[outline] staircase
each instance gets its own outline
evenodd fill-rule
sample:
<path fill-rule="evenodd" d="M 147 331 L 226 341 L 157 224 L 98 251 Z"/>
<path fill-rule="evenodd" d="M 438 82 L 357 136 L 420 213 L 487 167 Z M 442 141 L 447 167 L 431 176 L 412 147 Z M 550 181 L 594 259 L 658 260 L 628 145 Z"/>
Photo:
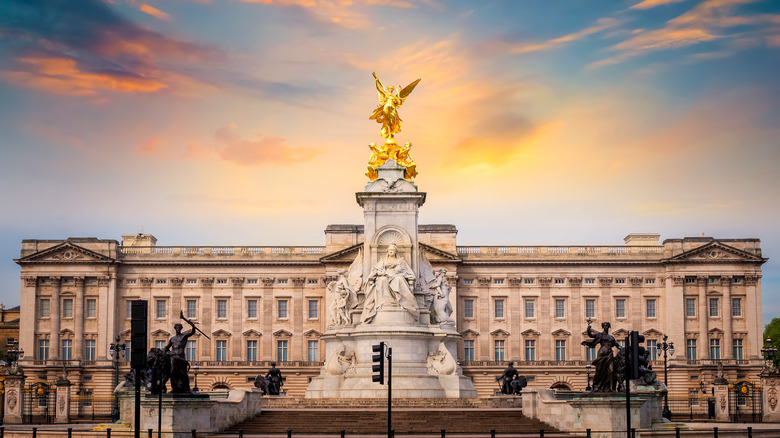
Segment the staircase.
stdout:
<path fill-rule="evenodd" d="M 263 409 L 261 414 L 232 427 L 224 433 L 235 435 L 240 429 L 246 434 L 285 435 L 290 428 L 294 436 L 302 434 L 318 434 L 338 436 L 343 429 L 346 436 L 381 435 L 387 432 L 387 399 L 312 399 L 276 397 L 263 400 Z M 392 428 L 399 435 L 426 433 L 439 433 L 443 429 L 450 433 L 471 433 L 489 436 L 492 429 L 497 433 L 538 433 L 542 429 L 548 432 L 555 432 L 554 428 L 539 421 L 522 415 L 518 396 L 486 399 L 393 399 Z"/>

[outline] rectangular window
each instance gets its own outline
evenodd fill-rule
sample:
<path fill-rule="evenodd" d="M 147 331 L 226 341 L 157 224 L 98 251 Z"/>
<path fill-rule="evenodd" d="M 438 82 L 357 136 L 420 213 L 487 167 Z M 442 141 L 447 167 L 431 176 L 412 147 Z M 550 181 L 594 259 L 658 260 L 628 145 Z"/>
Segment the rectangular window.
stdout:
<path fill-rule="evenodd" d="M 307 345 L 308 361 L 315 362 L 319 361 L 319 341 L 315 340 L 308 340 Z"/>
<path fill-rule="evenodd" d="M 217 299 L 217 319 L 226 319 L 227 317 L 227 300 L 223 299 L 219 299 L 218 301 Z"/>
<path fill-rule="evenodd" d="M 554 281 L 555 284 L 563 284 L 565 283 L 565 279 L 561 278 L 555 278 Z"/>
<path fill-rule="evenodd" d="M 257 300 L 248 300 L 247 303 L 247 318 L 250 319 L 256 319 L 257 317 Z"/>
<path fill-rule="evenodd" d="M 96 347 L 96 341 L 94 340 L 85 340 L 85 349 L 84 360 L 90 361 L 94 361 L 95 359 Z"/>
<path fill-rule="evenodd" d="M 719 282 L 719 278 L 717 277 L 709 277 L 708 279 L 708 283 L 711 284 L 715 284 Z"/>
<path fill-rule="evenodd" d="M 685 283 L 687 284 L 691 284 L 696 283 L 696 277 L 685 277 Z"/>
<path fill-rule="evenodd" d="M 695 317 L 696 315 L 696 299 L 694 298 L 686 298 L 685 302 L 686 308 L 686 317 Z"/>
<path fill-rule="evenodd" d="M 227 279 L 217 279 L 216 282 L 218 284 L 227 284 Z"/>
<path fill-rule="evenodd" d="M 648 299 L 646 302 L 646 317 L 649 318 L 656 318 L 656 300 L 654 299 Z"/>
<path fill-rule="evenodd" d="M 616 302 L 615 312 L 615 316 L 618 318 L 625 318 L 626 316 L 625 299 L 617 299 Z"/>
<path fill-rule="evenodd" d="M 188 340 L 186 346 L 185 352 L 185 356 L 186 360 L 190 361 L 194 361 L 197 360 L 197 349 L 196 345 L 197 345 L 195 340 Z"/>
<path fill-rule="evenodd" d="M 72 360 L 72 345 L 73 341 L 69 339 L 66 339 L 61 341 L 61 358 L 64 360 Z"/>
<path fill-rule="evenodd" d="M 504 284 L 504 280 L 502 279 L 494 279 L 494 284 L 499 285 L 500 285 Z"/>
<path fill-rule="evenodd" d="M 524 284 L 534 284 L 534 279 L 524 279 Z"/>
<path fill-rule="evenodd" d="M 535 318 L 535 300 L 531 299 L 527 300 L 525 300 L 525 318 Z"/>
<path fill-rule="evenodd" d="M 596 359 L 596 348 L 594 347 L 586 347 L 586 360 L 590 362 Z"/>
<path fill-rule="evenodd" d="M 733 355 L 734 359 L 740 360 L 744 358 L 743 355 L 743 340 L 741 339 L 733 339 Z"/>
<path fill-rule="evenodd" d="M 317 319 L 318 317 L 318 300 L 308 300 L 308 319 Z"/>
<path fill-rule="evenodd" d="M 197 318 L 197 300 L 193 299 L 190 299 L 186 300 L 187 317 L 191 319 L 196 318 Z"/>
<path fill-rule="evenodd" d="M 558 318 L 565 318 L 565 300 L 563 299 L 556 299 L 555 302 L 555 317 Z"/>
<path fill-rule="evenodd" d="M 130 340 L 126 340 L 125 343 L 125 360 L 128 362 L 132 361 L 131 360 L 131 342 Z"/>
<path fill-rule="evenodd" d="M 657 360 L 658 352 L 657 340 L 647 340 L 647 350 L 649 351 L 650 355 L 650 360 L 654 360 L 653 361 Z"/>
<path fill-rule="evenodd" d="M 585 304 L 585 308 L 586 318 L 595 318 L 595 299 L 586 299 Z"/>
<path fill-rule="evenodd" d="M 732 283 L 737 284 L 741 283 L 742 281 L 743 280 L 739 277 L 736 277 L 732 278 Z"/>
<path fill-rule="evenodd" d="M 472 285 L 473 283 L 473 279 L 464 279 L 464 285 Z"/>
<path fill-rule="evenodd" d="M 472 300 L 466 299 L 468 300 L 464 300 L 464 318 L 473 318 L 474 316 L 474 301 Z"/>
<path fill-rule="evenodd" d="M 246 343 L 246 360 L 249 361 L 257 361 L 257 340 L 247 340 Z"/>
<path fill-rule="evenodd" d="M 474 341 L 472 340 L 464 340 L 464 361 L 474 361 L 475 354 L 474 347 Z"/>
<path fill-rule="evenodd" d="M 625 278 L 617 278 L 619 279 L 615 279 L 615 284 L 625 284 L 626 282 Z"/>
<path fill-rule="evenodd" d="M 125 283 L 129 285 L 136 284 L 136 279 L 127 279 Z"/>
<path fill-rule="evenodd" d="M 718 317 L 719 315 L 719 299 L 717 298 L 710 298 L 709 301 L 709 316 L 712 317 Z"/>
<path fill-rule="evenodd" d="M 71 299 L 64 299 L 63 302 L 62 313 L 62 317 L 65 318 L 73 318 L 73 300 Z"/>
<path fill-rule="evenodd" d="M 96 299 L 87 299 L 86 302 L 86 317 L 89 318 L 96 318 Z"/>
<path fill-rule="evenodd" d="M 564 340 L 556 340 L 555 343 L 555 351 L 556 361 L 565 361 L 566 359 L 566 341 Z"/>
<path fill-rule="evenodd" d="M 646 278 L 645 280 L 645 284 L 653 284 L 655 283 L 655 279 L 653 278 Z"/>
<path fill-rule="evenodd" d="M 277 305 L 277 315 L 278 319 L 287 319 L 288 315 L 287 308 L 288 301 L 286 300 L 278 300 Z"/>
<path fill-rule="evenodd" d="M 40 318 L 49 318 L 50 316 L 50 300 L 48 299 L 41 299 L 40 302 L 39 306 L 40 310 L 39 314 Z"/>
<path fill-rule="evenodd" d="M 166 341 L 164 340 L 155 340 L 154 345 L 155 343 L 155 348 L 164 349 L 166 345 Z"/>
<path fill-rule="evenodd" d="M 277 340 L 277 361 L 282 362 L 286 362 L 288 357 L 287 352 L 288 354 L 288 340 Z"/>
<path fill-rule="evenodd" d="M 216 361 L 226 361 L 227 359 L 227 341 L 225 340 L 217 340 L 216 343 Z"/>
<path fill-rule="evenodd" d="M 126 318 L 129 319 L 132 317 L 132 300 L 126 300 L 126 313 Z"/>
<path fill-rule="evenodd" d="M 584 280 L 585 284 L 595 284 L 595 279 L 591 278 L 589 278 Z"/>
<path fill-rule="evenodd" d="M 187 279 L 186 282 L 188 284 L 197 284 L 197 279 Z"/>
<path fill-rule="evenodd" d="M 309 284 L 313 285 L 318 284 L 318 279 L 308 279 L 307 282 L 307 284 Z M 256 283 L 256 280 L 255 281 Z"/>
<path fill-rule="evenodd" d="M 247 284 L 258 284 L 258 279 L 247 279 Z"/>
<path fill-rule="evenodd" d="M 720 339 L 710 339 L 710 359 L 721 359 Z"/>
<path fill-rule="evenodd" d="M 166 284 L 167 282 L 167 280 L 165 279 L 157 279 L 156 282 L 156 284 Z"/>
<path fill-rule="evenodd" d="M 41 360 L 48 360 L 49 358 L 49 340 L 47 339 L 40 339 L 38 345 L 38 359 Z"/>
<path fill-rule="evenodd" d="M 494 343 L 494 360 L 497 361 L 504 361 L 505 355 L 505 341 L 503 340 L 495 340 Z"/>
<path fill-rule="evenodd" d="M 686 358 L 689 360 L 696 360 L 697 358 L 697 349 L 696 340 L 694 339 L 687 339 L 686 342 Z"/>
<path fill-rule="evenodd" d="M 504 318 L 504 300 L 502 299 L 496 299 L 494 303 L 494 316 L 496 319 L 500 319 Z"/>
<path fill-rule="evenodd" d="M 278 279 L 278 284 L 287 284 L 288 282 L 288 280 L 286 279 L 280 279 L 279 281 Z"/>
<path fill-rule="evenodd" d="M 732 298 L 732 317 L 741 317 L 742 315 L 742 311 L 741 298 Z"/>
<path fill-rule="evenodd" d="M 156 300 L 156 318 L 161 319 L 166 318 L 166 300 Z"/>
<path fill-rule="evenodd" d="M 536 348 L 536 341 L 534 340 L 525 340 L 525 357 L 526 361 L 535 361 L 536 359 L 536 354 L 535 356 Z"/>

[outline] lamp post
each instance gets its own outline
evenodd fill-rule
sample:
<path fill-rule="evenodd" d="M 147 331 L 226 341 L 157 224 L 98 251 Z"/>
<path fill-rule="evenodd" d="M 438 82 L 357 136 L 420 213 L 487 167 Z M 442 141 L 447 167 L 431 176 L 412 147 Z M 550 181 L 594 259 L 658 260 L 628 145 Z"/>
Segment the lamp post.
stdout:
<path fill-rule="evenodd" d="M 764 347 L 761 350 L 762 355 L 767 363 L 765 364 L 768 369 L 774 369 L 774 359 L 777 354 L 777 348 L 773 347 L 771 339 L 767 338 L 765 341 Z"/>
<path fill-rule="evenodd" d="M 588 364 L 586 365 L 587 377 L 587 382 L 586 391 L 588 392 L 592 391 L 591 381 L 590 376 L 590 371 L 592 367 L 592 364 Z"/>
<path fill-rule="evenodd" d="M 196 363 L 192 368 L 194 372 L 194 386 L 192 389 L 193 392 L 198 392 L 199 390 L 198 386 L 197 385 L 197 378 L 199 370 L 199 367 Z"/>
<path fill-rule="evenodd" d="M 664 398 L 664 406 L 662 414 L 664 418 L 671 419 L 671 412 L 668 405 L 668 381 L 667 358 L 667 350 L 669 355 L 669 356 L 673 356 L 675 351 L 674 347 L 673 342 L 667 342 L 668 336 L 664 334 L 662 343 L 660 346 L 663 352 L 664 364 L 664 385 L 667 386 L 667 392 Z"/>
<path fill-rule="evenodd" d="M 7 354 L 8 363 L 10 366 L 10 374 L 19 374 L 18 361 L 24 357 L 24 350 L 18 347 L 18 341 L 14 341 L 13 348 L 9 349 L 6 354 Z"/>
<path fill-rule="evenodd" d="M 119 366 L 120 354 L 123 358 L 126 353 L 126 346 L 124 343 L 120 343 L 120 339 L 117 335 L 115 342 L 111 343 L 109 347 L 109 353 L 114 360 L 115 368 L 114 388 L 118 385 L 119 375 Z M 114 399 L 114 406 L 111 413 L 113 423 L 119 420 L 119 409 L 118 398 L 115 394 Z M 136 380 L 136 386 L 138 383 Z"/>

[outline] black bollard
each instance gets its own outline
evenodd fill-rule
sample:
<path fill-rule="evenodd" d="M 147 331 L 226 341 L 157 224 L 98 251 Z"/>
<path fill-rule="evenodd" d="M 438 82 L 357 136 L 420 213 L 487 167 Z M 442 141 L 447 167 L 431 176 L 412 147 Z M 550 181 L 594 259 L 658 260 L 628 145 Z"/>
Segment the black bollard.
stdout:
<path fill-rule="evenodd" d="M 752 438 L 752 427 L 747 427 L 748 437 L 748 438 Z M 1 438 L 2 438 L 1 434 L 0 437 Z"/>
<path fill-rule="evenodd" d="M 543 438 L 544 436 L 544 429 L 540 429 L 540 438 Z"/>
<path fill-rule="evenodd" d="M 111 428 L 107 428 L 106 431 L 106 438 L 111 438 Z"/>
<path fill-rule="evenodd" d="M 345 438 L 345 430 L 341 430 L 340 432 L 340 436 L 341 438 Z"/>
<path fill-rule="evenodd" d="M 287 429 L 287 438 L 292 438 L 292 429 Z"/>
<path fill-rule="evenodd" d="M 32 438 L 36 438 L 37 436 L 37 429 L 38 428 L 34 427 L 32 429 L 33 435 L 32 433 Z"/>
<path fill-rule="evenodd" d="M 591 438 L 591 429 L 589 428 L 587 429 L 586 430 L 586 438 Z"/>
<path fill-rule="evenodd" d="M 680 429 L 681 428 L 677 427 L 675 429 L 675 434 L 676 438 L 680 438 Z"/>
<path fill-rule="evenodd" d="M 632 438 L 636 438 L 636 430 L 635 428 L 631 428 L 631 436 Z"/>
<path fill-rule="evenodd" d="M 196 438 L 196 429 L 192 429 L 191 432 L 191 438 Z"/>
<path fill-rule="evenodd" d="M 718 427 L 714 427 L 713 430 L 713 436 L 714 438 L 718 438 Z"/>
<path fill-rule="evenodd" d="M 72 433 L 73 429 L 72 428 L 68 428 L 67 431 L 67 436 L 68 438 L 72 438 Z M 0 436 L 0 438 L 2 438 L 2 436 Z"/>
<path fill-rule="evenodd" d="M 239 438 L 243 438 L 243 429 L 239 429 L 238 434 Z"/>
<path fill-rule="evenodd" d="M 491 438 L 495 438 L 495 431 L 496 430 L 492 429 L 490 431 L 490 436 Z"/>
<path fill-rule="evenodd" d="M 153 438 L 153 429 L 148 429 L 148 438 Z"/>
<path fill-rule="evenodd" d="M 4 427 L 0 426 L 0 438 L 4 438 Z"/>
<path fill-rule="evenodd" d="M 441 438 L 445 438 L 446 436 L 446 431 L 445 429 L 441 429 Z"/>

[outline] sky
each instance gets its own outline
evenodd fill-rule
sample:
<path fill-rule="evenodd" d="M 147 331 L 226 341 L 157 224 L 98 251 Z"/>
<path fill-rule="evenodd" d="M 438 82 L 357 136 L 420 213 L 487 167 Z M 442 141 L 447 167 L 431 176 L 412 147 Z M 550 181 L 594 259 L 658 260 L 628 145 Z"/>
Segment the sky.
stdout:
<path fill-rule="evenodd" d="M 368 143 L 381 141 L 378 124 L 368 119 L 378 102 L 372 71 L 386 84 L 403 85 L 422 79 L 399 111 L 404 123 L 398 141 L 410 143 L 419 174 L 414 181 L 428 196 L 419 223 L 455 223 L 460 245 L 620 245 L 631 232 L 658 232 L 662 239 L 704 235 L 719 238 L 760 238 L 767 262 L 763 267 L 764 322 L 780 315 L 780 171 L 780 2 L 769 0 L 551 0 L 464 1 L 419 0 L 3 0 L 0 9 L 0 301 L 10 307 L 19 304 L 20 283 L 18 259 L 22 239 L 58 239 L 87 236 L 119 240 L 122 234 L 145 232 L 158 237 L 158 245 L 322 245 L 327 224 L 363 222 L 353 194 L 365 187 Z"/>

